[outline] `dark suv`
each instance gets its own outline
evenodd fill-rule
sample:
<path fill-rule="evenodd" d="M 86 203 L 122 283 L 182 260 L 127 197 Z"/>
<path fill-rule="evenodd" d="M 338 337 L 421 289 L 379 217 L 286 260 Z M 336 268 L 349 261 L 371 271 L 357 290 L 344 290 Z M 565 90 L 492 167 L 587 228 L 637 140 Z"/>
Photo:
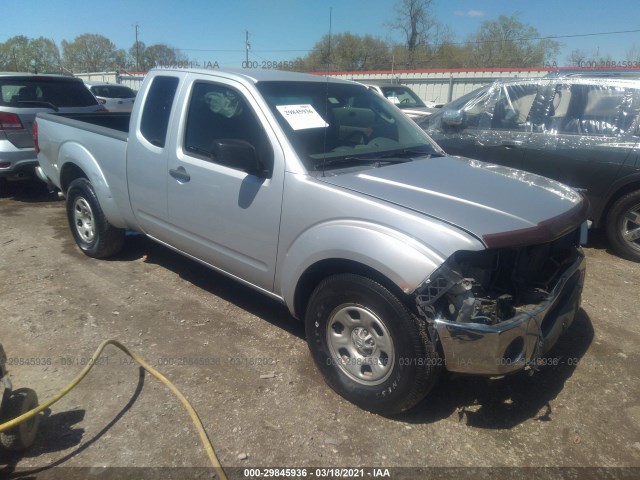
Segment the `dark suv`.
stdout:
<path fill-rule="evenodd" d="M 32 126 L 37 112 L 55 112 L 70 113 L 95 112 L 103 109 L 94 96 L 89 92 L 80 79 L 55 75 L 37 75 L 21 73 L 0 73 L 0 182 L 32 176 L 37 161 L 32 134 Z"/>
<path fill-rule="evenodd" d="M 591 204 L 590 217 L 594 227 L 604 227 L 612 249 L 623 256 L 640 262 L 640 78 L 606 78 L 581 75 L 527 80 L 502 80 L 470 93 L 447 105 L 441 110 L 419 123 L 446 152 L 525 170 L 555 179 L 585 192 Z"/>

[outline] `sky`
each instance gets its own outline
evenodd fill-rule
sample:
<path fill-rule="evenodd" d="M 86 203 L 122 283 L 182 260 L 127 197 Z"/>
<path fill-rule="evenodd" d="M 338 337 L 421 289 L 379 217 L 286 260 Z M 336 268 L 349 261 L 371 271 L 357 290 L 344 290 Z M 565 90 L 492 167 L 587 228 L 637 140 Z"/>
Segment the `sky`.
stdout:
<path fill-rule="evenodd" d="M 138 39 L 148 45 L 163 43 L 180 50 L 192 60 L 202 65 L 217 63 L 221 67 L 240 68 L 245 58 L 245 34 L 249 32 L 249 60 L 255 62 L 291 60 L 303 56 L 327 33 L 369 34 L 387 41 L 401 41 L 399 34 L 389 28 L 398 0 L 103 0 L 30 0 L 26 1 L 0 0 L 0 43 L 17 34 L 35 38 L 42 36 L 52 39 L 60 48 L 62 40 L 70 41 L 84 33 L 96 33 L 106 36 L 119 48 L 127 50 L 135 43 L 135 24 L 138 23 Z M 501 15 L 518 15 L 520 21 L 536 28 L 542 36 L 564 36 L 557 39 L 562 45 L 557 61 L 559 67 L 566 65 L 568 53 L 578 48 L 593 56 L 609 56 L 612 61 L 625 61 L 629 50 L 634 46 L 640 51 L 640 8 L 636 0 L 433 0 L 436 19 L 452 29 L 456 41 L 463 41 L 485 21 L 497 19 Z M 630 30 L 636 32 L 599 35 L 595 34 Z"/>

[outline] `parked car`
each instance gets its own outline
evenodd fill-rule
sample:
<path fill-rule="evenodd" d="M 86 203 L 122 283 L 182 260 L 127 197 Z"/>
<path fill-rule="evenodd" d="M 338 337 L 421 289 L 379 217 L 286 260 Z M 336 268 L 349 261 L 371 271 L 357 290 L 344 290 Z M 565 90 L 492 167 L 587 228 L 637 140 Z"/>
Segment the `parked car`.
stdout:
<path fill-rule="evenodd" d="M 85 83 L 89 89 L 95 96 L 100 104 L 106 109 L 111 112 L 131 112 L 136 94 L 131 88 L 123 85 L 106 83 L 101 83 L 85 81 Z"/>
<path fill-rule="evenodd" d="M 71 77 L 55 75 L 37 75 L 25 73 L 0 73 L 0 182 L 31 177 L 37 162 L 32 133 L 32 126 L 37 112 L 95 112 L 103 109 L 92 94 L 86 89 L 81 80 Z"/>
<path fill-rule="evenodd" d="M 604 227 L 610 246 L 621 256 L 640 262 L 640 147 L 639 143 L 640 79 L 627 77 L 605 78 L 580 74 L 555 78 L 502 80 L 468 94 L 452 102 L 420 124 L 439 145 L 450 154 L 459 155 L 517 168 L 552 178 L 585 192 L 590 202 L 590 218 L 594 228 Z"/>
<path fill-rule="evenodd" d="M 147 74 L 132 113 L 84 116 L 41 114 L 37 117 L 40 171 L 66 195 L 67 219 L 77 246 L 89 257 L 107 257 L 122 249 L 126 229 L 136 230 L 286 305 L 293 316 L 305 321 L 308 347 L 327 383 L 345 398 L 369 410 L 389 414 L 406 410 L 423 398 L 436 382 L 440 369 L 472 374 L 499 375 L 534 367 L 572 322 L 579 307 L 585 272 L 584 255 L 578 243 L 586 226 L 587 203 L 579 193 L 555 181 L 511 169 L 460 158 L 448 158 L 417 125 L 379 95 L 356 83 L 291 72 L 157 69 Z"/>
<path fill-rule="evenodd" d="M 370 89 L 378 93 L 386 98 L 402 110 L 406 115 L 415 120 L 419 119 L 432 114 L 435 110 L 435 103 L 428 105 L 412 90 L 408 87 L 404 85 L 392 84 L 364 84 Z"/>

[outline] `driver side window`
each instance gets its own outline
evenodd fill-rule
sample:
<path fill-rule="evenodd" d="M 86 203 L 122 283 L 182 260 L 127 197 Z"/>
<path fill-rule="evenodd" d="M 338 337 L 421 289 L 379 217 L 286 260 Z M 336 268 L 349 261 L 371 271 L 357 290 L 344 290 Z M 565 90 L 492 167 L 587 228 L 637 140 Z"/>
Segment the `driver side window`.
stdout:
<path fill-rule="evenodd" d="M 273 151 L 265 131 L 241 93 L 230 87 L 206 82 L 195 82 L 189 105 L 184 142 L 184 149 L 187 153 L 215 163 L 222 163 L 214 157 L 214 150 L 216 142 L 246 142 L 254 149 L 264 172 L 270 177 L 273 166 Z M 233 164 L 224 163 L 227 167 L 236 168 Z"/>

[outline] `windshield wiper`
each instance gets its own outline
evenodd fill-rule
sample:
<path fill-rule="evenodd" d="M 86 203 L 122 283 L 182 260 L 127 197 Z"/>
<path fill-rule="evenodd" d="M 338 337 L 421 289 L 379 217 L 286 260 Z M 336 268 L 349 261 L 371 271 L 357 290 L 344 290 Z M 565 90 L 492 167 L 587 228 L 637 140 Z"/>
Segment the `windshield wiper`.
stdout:
<path fill-rule="evenodd" d="M 57 112 L 59 111 L 59 108 L 55 105 L 49 102 L 45 101 L 33 101 L 21 100 L 16 103 L 21 104 L 26 104 L 30 105 L 32 104 L 36 106 L 44 106 L 48 108 L 50 108 Z"/>
<path fill-rule="evenodd" d="M 411 158 L 401 158 L 393 155 L 391 156 L 361 157 L 351 156 L 324 161 L 315 166 L 315 170 L 322 170 L 328 167 L 339 165 L 356 163 L 373 164 L 376 168 L 380 167 L 382 163 L 404 163 L 412 161 Z"/>
<path fill-rule="evenodd" d="M 393 151 L 381 156 L 380 158 L 399 158 L 402 156 L 414 157 L 417 155 L 421 157 L 434 158 L 443 156 L 442 154 L 436 151 L 432 150 L 428 151 L 418 149 L 406 148 L 408 149 L 397 150 Z"/>

